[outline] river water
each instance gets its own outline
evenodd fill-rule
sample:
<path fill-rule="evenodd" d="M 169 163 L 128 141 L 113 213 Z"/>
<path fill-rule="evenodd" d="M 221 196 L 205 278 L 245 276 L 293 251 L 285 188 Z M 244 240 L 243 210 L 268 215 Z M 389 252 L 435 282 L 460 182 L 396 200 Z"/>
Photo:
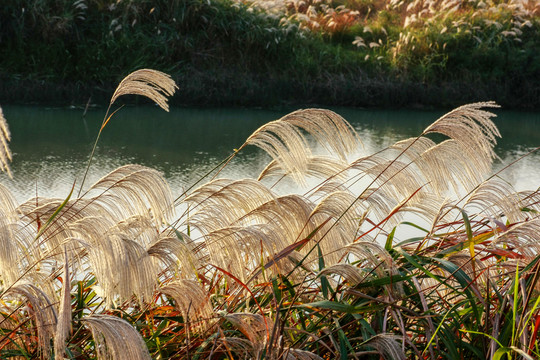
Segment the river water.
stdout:
<path fill-rule="evenodd" d="M 266 122 L 277 119 L 293 110 L 173 108 L 168 114 L 155 106 L 125 107 L 116 114 L 104 130 L 86 184 L 92 183 L 121 165 L 136 163 L 154 168 L 162 172 L 176 195 L 203 175 L 243 143 L 251 133 Z M 66 197 L 74 182 L 80 183 L 96 135 L 106 109 L 92 109 L 83 117 L 83 109 L 50 108 L 26 106 L 4 106 L 3 110 L 12 134 L 11 149 L 14 155 L 12 166 L 14 178 L 10 179 L 4 174 L 0 174 L 0 182 L 9 188 L 20 202 L 36 195 L 50 197 Z M 415 136 L 447 111 L 397 111 L 332 108 L 354 126 L 364 144 L 363 153 L 369 154 L 402 139 Z M 502 160 L 494 163 L 494 171 L 540 145 L 540 112 L 514 112 L 495 110 L 495 121 L 502 135 L 495 150 Z M 534 153 L 501 174 L 519 190 L 534 189 L 540 187 L 540 153 Z M 269 158 L 256 148 L 247 148 L 223 171 L 222 176 L 234 178 L 256 177 Z"/>

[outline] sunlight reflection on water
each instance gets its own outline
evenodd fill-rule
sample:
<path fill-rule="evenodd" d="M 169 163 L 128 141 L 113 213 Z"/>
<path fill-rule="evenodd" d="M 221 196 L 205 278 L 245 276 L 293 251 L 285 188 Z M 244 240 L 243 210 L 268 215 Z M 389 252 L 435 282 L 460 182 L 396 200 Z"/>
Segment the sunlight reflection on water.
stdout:
<path fill-rule="evenodd" d="M 151 107 L 129 107 L 123 109 L 110 123 L 104 132 L 91 167 L 86 187 L 117 167 L 131 163 L 137 163 L 157 169 L 163 173 L 176 196 L 206 173 L 239 146 L 253 131 L 266 122 L 276 119 L 286 114 L 288 110 L 221 109 L 172 109 L 170 114 Z M 4 113 L 12 132 L 11 148 L 14 154 L 12 167 L 14 175 L 13 181 L 2 174 L 0 181 L 9 188 L 20 203 L 35 195 L 65 198 L 74 182 L 82 178 L 92 143 L 103 115 L 103 109 L 92 110 L 84 120 L 81 116 L 82 110 L 60 109 L 48 109 L 37 107 L 5 106 Z M 429 124 L 438 118 L 445 111 L 395 111 L 344 109 L 334 109 L 352 123 L 359 134 L 364 146 L 362 153 L 367 155 L 400 140 L 418 135 Z M 503 135 L 496 149 L 503 162 L 495 163 L 494 170 L 498 169 L 540 144 L 540 113 L 497 112 L 500 116 L 495 120 Z M 540 154 L 532 154 L 501 174 L 519 190 L 536 189 L 540 184 Z M 257 150 L 248 148 L 227 166 L 221 176 L 236 179 L 247 177 L 256 178 L 268 161 L 268 156 Z"/>

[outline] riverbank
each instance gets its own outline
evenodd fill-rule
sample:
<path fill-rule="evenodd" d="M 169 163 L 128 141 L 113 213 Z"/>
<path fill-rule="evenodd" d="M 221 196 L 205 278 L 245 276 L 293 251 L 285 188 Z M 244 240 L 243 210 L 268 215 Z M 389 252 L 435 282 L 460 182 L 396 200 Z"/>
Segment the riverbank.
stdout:
<path fill-rule="evenodd" d="M 255 1 L 246 4 L 225 0 L 202 2 L 195 0 L 145 2 L 102 1 L 98 4 L 81 0 L 76 2 L 58 1 L 53 6 L 45 2 L 30 2 L 24 6 L 6 5 L 0 12 L 3 30 L 0 36 L 0 46 L 4 51 L 0 61 L 0 103 L 33 103 L 84 106 L 88 103 L 106 104 L 119 80 L 129 72 L 144 67 L 159 69 L 172 75 L 179 85 L 179 92 L 170 102 L 175 105 L 232 106 L 268 106 L 297 105 L 412 108 L 453 107 L 470 102 L 492 100 L 509 109 L 540 109 L 540 5 L 519 6 L 511 0 L 482 3 L 473 1 L 449 8 L 450 1 L 437 1 L 429 7 L 422 1 L 402 5 L 386 1 L 370 1 L 321 4 L 307 1 L 304 7 L 289 1 L 280 9 L 268 8 L 268 2 Z"/>
<path fill-rule="evenodd" d="M 328 74 L 323 77 L 297 82 L 285 78 L 265 80 L 258 74 L 220 74 L 216 77 L 203 73 L 193 73 L 189 75 L 178 75 L 174 76 L 179 87 L 179 93 L 171 99 L 171 104 L 177 106 L 232 106 L 253 107 L 312 106 L 345 106 L 365 108 L 408 108 L 412 109 L 449 108 L 470 102 L 493 100 L 506 109 L 540 109 L 540 90 L 534 81 L 515 82 L 502 84 L 478 83 L 473 85 L 469 82 L 456 80 L 438 84 L 427 84 L 408 81 L 396 81 L 391 78 L 372 79 L 362 76 L 346 76 L 342 74 Z M 113 84 L 28 80 L 6 79 L 0 82 L 0 104 L 40 104 L 83 107 L 87 104 L 102 106 L 107 104 L 114 89 Z M 123 101 L 131 103 L 147 101 L 134 98 Z"/>

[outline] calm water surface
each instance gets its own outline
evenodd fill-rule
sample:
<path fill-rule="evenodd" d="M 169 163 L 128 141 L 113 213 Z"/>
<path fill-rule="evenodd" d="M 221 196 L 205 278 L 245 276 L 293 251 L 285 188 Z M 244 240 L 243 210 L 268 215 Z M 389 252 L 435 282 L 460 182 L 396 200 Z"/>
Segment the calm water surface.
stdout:
<path fill-rule="evenodd" d="M 125 107 L 114 117 L 104 130 L 87 181 L 88 185 L 121 165 L 136 163 L 154 168 L 162 172 L 169 182 L 174 193 L 178 194 L 242 144 L 247 137 L 262 124 L 279 118 L 292 110 L 215 109 L 173 108 L 169 114 L 155 107 Z M 14 155 L 12 166 L 14 180 L 0 173 L 0 181 L 10 189 L 20 202 L 36 195 L 51 197 L 66 197 L 75 179 L 80 182 L 94 140 L 104 115 L 105 109 L 90 110 L 84 119 L 82 109 L 65 109 L 36 107 L 4 106 L 3 110 L 12 134 L 11 149 Z M 420 134 L 425 127 L 442 115 L 446 111 L 392 111 L 333 108 L 356 128 L 364 144 L 363 152 L 368 154 L 391 144 L 396 141 Z M 524 112 L 511 112 L 496 110 L 498 116 L 495 121 L 503 136 L 495 150 L 502 160 L 494 165 L 494 171 L 540 145 L 540 113 Z M 540 153 L 535 153 L 502 173 L 518 190 L 535 189 L 540 186 Z M 235 178 L 256 177 L 268 160 L 267 156 L 255 148 L 248 148 L 225 169 L 223 176 Z"/>

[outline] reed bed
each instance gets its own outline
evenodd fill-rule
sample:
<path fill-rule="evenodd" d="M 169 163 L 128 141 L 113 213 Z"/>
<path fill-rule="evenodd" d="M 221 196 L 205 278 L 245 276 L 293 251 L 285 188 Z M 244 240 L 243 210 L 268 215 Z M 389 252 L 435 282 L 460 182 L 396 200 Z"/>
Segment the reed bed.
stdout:
<path fill-rule="evenodd" d="M 466 104 L 442 116 L 416 137 L 402 140 L 374 154 L 358 157 L 356 151 L 362 143 L 352 127 L 338 114 L 324 109 L 301 109 L 260 127 L 212 172 L 181 194 L 172 194 L 160 172 L 136 164 L 122 166 L 88 187 L 82 179 L 78 196 L 74 188 L 66 199 L 34 198 L 18 205 L 5 187 L 0 188 L 0 357 L 18 359 L 381 359 L 531 359 L 539 357 L 540 298 L 538 291 L 540 219 L 539 190 L 517 192 L 497 174 L 490 173 L 499 132 L 493 122 L 495 102 Z M 167 97 L 176 90 L 168 75 L 152 70 L 138 70 L 124 79 L 112 97 L 111 108 L 123 94 L 144 95 L 167 109 Z M 219 171 L 248 146 L 257 146 L 273 158 L 260 175 L 240 180 L 221 178 Z M 107 110 L 101 130 L 115 118 Z M 296 183 L 296 192 L 284 192 Z"/>

